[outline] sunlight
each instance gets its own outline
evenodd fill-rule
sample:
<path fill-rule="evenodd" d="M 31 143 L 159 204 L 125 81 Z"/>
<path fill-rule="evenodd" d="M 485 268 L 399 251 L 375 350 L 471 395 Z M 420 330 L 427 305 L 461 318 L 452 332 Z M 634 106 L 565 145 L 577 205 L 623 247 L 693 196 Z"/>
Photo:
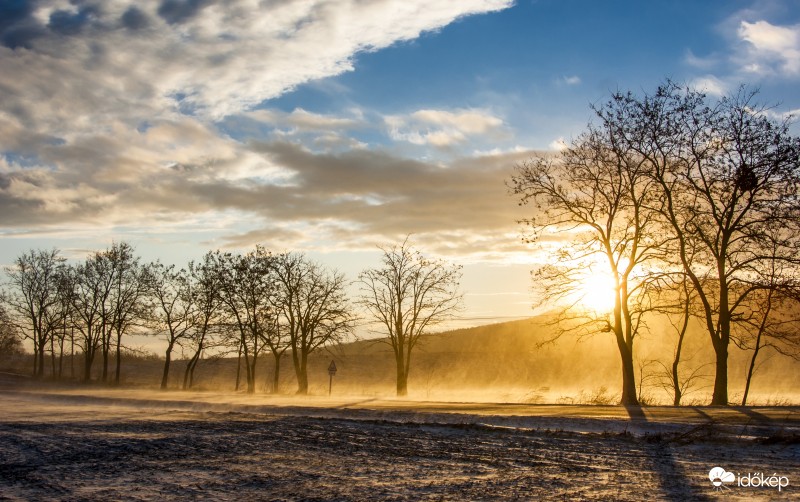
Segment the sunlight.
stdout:
<path fill-rule="evenodd" d="M 613 279 L 606 274 L 597 273 L 593 273 L 583 279 L 579 291 L 580 299 L 579 303 L 589 310 L 599 313 L 607 313 L 613 310 L 615 294 Z"/>

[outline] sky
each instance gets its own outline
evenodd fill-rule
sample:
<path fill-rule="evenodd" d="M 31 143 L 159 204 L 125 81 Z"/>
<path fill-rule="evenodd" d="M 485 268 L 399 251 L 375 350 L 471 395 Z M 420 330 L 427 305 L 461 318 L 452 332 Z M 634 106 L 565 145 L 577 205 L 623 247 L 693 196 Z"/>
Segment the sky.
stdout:
<path fill-rule="evenodd" d="M 249 250 L 258 243 L 274 251 L 299 250 L 355 279 L 362 268 L 378 265 L 378 246 L 399 243 L 408 235 L 420 251 L 464 266 L 462 326 L 529 316 L 536 305 L 528 272 L 547 257 L 522 239 L 526 231 L 517 221 L 529 215 L 505 187 L 517 164 L 537 154 L 556 150 L 582 132 L 592 117 L 590 105 L 604 102 L 616 90 L 651 92 L 668 77 L 717 97 L 745 85 L 756 88 L 777 119 L 800 112 L 800 1 L 664 0 L 658 2 L 575 0 L 102 0 L 7 0 L 0 4 L 0 265 L 7 265 L 27 249 L 56 247 L 76 261 L 119 240 L 131 243 L 143 258 L 182 265 L 212 249 Z"/>

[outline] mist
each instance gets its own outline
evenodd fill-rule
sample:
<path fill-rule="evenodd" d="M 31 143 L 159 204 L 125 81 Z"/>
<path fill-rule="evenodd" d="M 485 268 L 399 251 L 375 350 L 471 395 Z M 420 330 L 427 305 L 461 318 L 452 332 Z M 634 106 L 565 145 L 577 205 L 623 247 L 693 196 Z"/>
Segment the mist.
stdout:
<path fill-rule="evenodd" d="M 620 396 L 620 362 L 613 339 L 607 332 L 578 337 L 565 334 L 553 341 L 555 328 L 547 315 L 528 319 L 450 331 L 424 336 L 413 355 L 409 377 L 409 400 L 424 401 L 547 404 L 617 404 Z M 395 364 L 391 347 L 381 339 L 368 339 L 330 346 L 309 356 L 309 395 L 328 396 L 329 386 L 333 397 L 389 399 L 395 397 Z M 676 338 L 672 328 L 662 320 L 653 319 L 650 334 L 642 337 L 636 353 L 637 384 L 644 405 L 667 405 L 673 402 L 665 367 L 671 364 Z M 748 400 L 752 405 L 787 405 L 800 403 L 800 392 L 795 384 L 800 377 L 800 362 L 775 352 L 765 351 L 759 357 Z M 713 376 L 713 356 L 708 349 L 709 342 L 700 323 L 693 323 L 686 337 L 681 371 L 686 375 L 697 369 L 697 380 L 684 397 L 683 405 L 701 405 L 709 402 Z M 207 355 L 197 364 L 192 391 L 236 393 L 237 357 Z M 145 390 L 158 388 L 164 358 L 146 350 L 138 353 L 127 352 L 123 359 L 121 384 Z M 283 356 L 279 387 L 276 393 L 272 387 L 274 364 L 272 357 L 262 356 L 257 363 L 256 394 L 294 395 L 297 385 L 289 353 Z M 729 354 L 731 402 L 740 402 L 751 352 L 735 348 Z M 18 355 L 0 360 L 3 370 L 21 374 L 29 372 L 31 355 Z M 168 388 L 175 391 L 182 388 L 187 358 L 173 359 Z M 73 363 L 77 373 L 83 364 L 78 354 L 72 364 L 67 358 L 62 370 L 68 378 Z M 328 366 L 334 360 L 338 371 L 330 382 Z M 245 387 L 242 367 L 238 392 L 244 392 Z M 95 364 L 94 374 L 99 377 L 99 364 Z"/>

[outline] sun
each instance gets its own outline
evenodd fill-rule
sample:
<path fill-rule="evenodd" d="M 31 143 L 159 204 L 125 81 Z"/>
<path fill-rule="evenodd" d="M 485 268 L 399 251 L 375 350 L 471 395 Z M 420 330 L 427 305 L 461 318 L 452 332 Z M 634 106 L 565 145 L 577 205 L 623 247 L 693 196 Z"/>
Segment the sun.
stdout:
<path fill-rule="evenodd" d="M 615 291 L 613 280 L 608 275 L 604 274 L 593 273 L 582 280 L 578 293 L 580 298 L 579 303 L 587 309 L 599 313 L 607 313 L 614 309 Z"/>

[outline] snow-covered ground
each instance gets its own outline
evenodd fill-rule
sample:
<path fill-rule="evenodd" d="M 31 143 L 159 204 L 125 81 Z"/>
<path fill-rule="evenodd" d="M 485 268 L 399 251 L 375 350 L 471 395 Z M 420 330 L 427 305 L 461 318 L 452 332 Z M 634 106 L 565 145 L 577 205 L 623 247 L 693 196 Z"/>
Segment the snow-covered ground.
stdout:
<path fill-rule="evenodd" d="M 272 396 L 74 388 L 37 390 L 25 387 L 0 389 L 0 500 L 420 500 L 564 499 L 569 500 L 726 500 L 797 499 L 800 489 L 800 408 L 615 407 L 419 402 L 385 399 Z M 742 476 L 759 473 L 786 478 L 789 484 L 781 488 L 739 486 Z M 735 474 L 736 480 L 717 488 L 709 481 L 709 469 L 719 466 Z"/>

